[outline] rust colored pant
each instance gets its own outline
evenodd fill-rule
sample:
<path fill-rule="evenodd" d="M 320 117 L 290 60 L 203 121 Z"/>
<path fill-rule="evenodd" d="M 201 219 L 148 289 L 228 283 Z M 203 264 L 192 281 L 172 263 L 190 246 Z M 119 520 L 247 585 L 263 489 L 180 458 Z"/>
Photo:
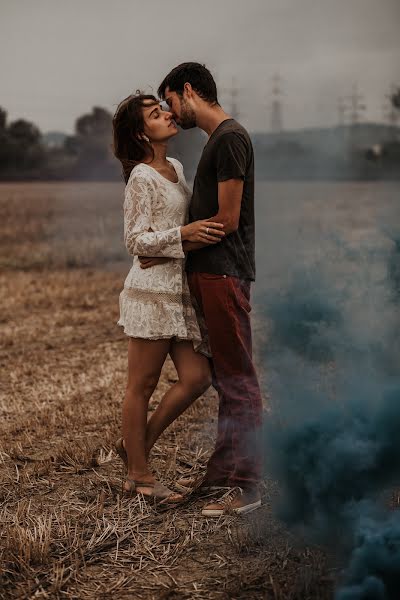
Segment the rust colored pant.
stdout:
<path fill-rule="evenodd" d="M 219 395 L 218 431 L 215 449 L 207 465 L 206 481 L 247 488 L 251 488 L 260 481 L 262 473 L 261 445 L 262 403 L 258 381 L 252 359 L 252 341 L 250 319 L 250 282 L 241 280 L 235 277 L 194 272 L 188 272 L 188 280 L 191 292 L 204 318 L 207 327 L 212 356 L 213 384 Z"/>

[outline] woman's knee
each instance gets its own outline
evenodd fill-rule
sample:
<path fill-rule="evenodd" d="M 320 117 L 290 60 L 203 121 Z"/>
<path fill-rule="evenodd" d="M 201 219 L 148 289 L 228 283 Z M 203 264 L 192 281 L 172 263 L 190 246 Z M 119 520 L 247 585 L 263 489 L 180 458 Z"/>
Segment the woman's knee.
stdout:
<path fill-rule="evenodd" d="M 133 377 L 128 380 L 127 387 L 127 393 L 133 395 L 139 395 L 143 397 L 147 400 L 149 400 L 155 389 L 158 383 L 159 375 L 153 374 L 149 374 L 147 375 L 143 375 L 139 378 Z"/>
<path fill-rule="evenodd" d="M 212 384 L 212 378 L 210 369 L 207 364 L 207 366 L 200 368 L 196 369 L 196 370 L 186 374 L 181 378 L 181 382 L 189 389 L 198 396 L 204 393 Z"/>

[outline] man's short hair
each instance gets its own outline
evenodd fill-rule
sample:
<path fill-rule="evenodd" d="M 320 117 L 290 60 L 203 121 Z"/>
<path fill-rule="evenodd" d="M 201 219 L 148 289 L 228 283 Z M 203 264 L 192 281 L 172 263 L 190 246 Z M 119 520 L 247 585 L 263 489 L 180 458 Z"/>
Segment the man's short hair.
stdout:
<path fill-rule="evenodd" d="M 178 94 L 182 96 L 185 82 L 190 83 L 192 87 L 202 99 L 212 104 L 218 104 L 216 84 L 213 77 L 208 69 L 202 64 L 194 62 L 187 62 L 179 65 L 172 69 L 168 75 L 163 80 L 158 89 L 158 94 L 160 98 L 165 99 L 165 91 L 167 87 Z"/>

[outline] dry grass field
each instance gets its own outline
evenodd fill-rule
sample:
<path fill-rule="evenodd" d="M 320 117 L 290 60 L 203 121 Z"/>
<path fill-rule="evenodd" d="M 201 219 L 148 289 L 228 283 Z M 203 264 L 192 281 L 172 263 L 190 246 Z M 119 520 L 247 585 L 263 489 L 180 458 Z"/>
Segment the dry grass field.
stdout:
<path fill-rule="evenodd" d="M 164 509 L 121 494 L 122 466 L 112 446 L 120 430 L 120 408 L 125 386 L 127 340 L 116 324 L 118 316 L 118 295 L 129 265 L 122 243 L 121 184 L 4 184 L 0 186 L 0 267 L 1 271 L 0 324 L 1 329 L 0 438 L 0 598 L 41 598 L 100 599 L 117 598 L 185 600 L 259 599 L 298 600 L 331 598 L 332 580 L 323 553 L 292 538 L 271 515 L 271 499 L 277 490 L 272 481 L 263 485 L 263 508 L 245 518 L 228 516 L 215 521 L 199 516 L 204 498 L 190 497 L 179 510 Z M 164 434 L 152 453 L 152 465 L 158 477 L 168 483 L 182 473 L 201 471 L 213 445 L 217 408 L 215 394 L 211 389 Z M 150 405 L 151 411 L 177 375 L 168 361 Z"/>

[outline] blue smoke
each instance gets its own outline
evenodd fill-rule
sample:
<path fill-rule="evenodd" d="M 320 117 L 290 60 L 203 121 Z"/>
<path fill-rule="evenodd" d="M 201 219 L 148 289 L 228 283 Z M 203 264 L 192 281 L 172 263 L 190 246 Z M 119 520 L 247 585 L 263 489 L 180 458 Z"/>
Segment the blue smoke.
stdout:
<path fill-rule="evenodd" d="M 283 492 L 279 512 L 281 518 L 293 525 L 301 523 L 312 527 L 328 538 L 333 528 L 349 519 L 356 503 L 368 498 L 375 497 L 386 487 L 397 482 L 400 475 L 400 387 L 383 394 L 375 408 L 371 408 L 369 399 L 360 398 L 356 405 L 353 398 L 342 410 L 333 408 L 321 414 L 311 415 L 308 421 L 296 425 L 277 428 L 275 423 L 270 422 L 266 436 L 267 443 L 266 454 L 270 474 L 279 480 Z"/>
<path fill-rule="evenodd" d="M 355 249 L 338 244 L 339 251 L 311 267 L 302 266 L 259 300 L 268 327 L 264 348 L 266 367 L 266 381 L 273 411 L 265 432 L 265 454 L 268 474 L 279 482 L 282 493 L 276 508 L 280 517 L 289 525 L 303 528 L 314 537 L 335 547 L 342 555 L 349 556 L 349 566 L 344 575 L 344 581 L 336 596 L 336 600 L 389 600 L 400 598 L 400 519 L 399 515 L 377 514 L 383 492 L 400 481 L 400 313 L 396 284 L 400 281 L 400 246 L 387 241 L 379 248 L 368 246 Z"/>
<path fill-rule="evenodd" d="M 338 307 L 339 301 L 338 292 L 327 284 L 315 286 L 316 274 L 305 270 L 294 274 L 288 288 L 278 290 L 268 298 L 264 307 L 266 316 L 270 319 L 272 324 L 269 342 L 273 352 L 280 348 L 286 348 L 310 360 L 326 362 L 333 359 L 332 348 L 329 337 L 341 323 L 341 316 Z M 320 284 L 322 274 L 318 273 L 318 280 Z"/>
<path fill-rule="evenodd" d="M 284 282 L 280 281 L 274 288 L 266 291 L 258 300 L 264 320 L 269 323 L 268 338 L 265 350 L 268 361 L 288 352 L 292 352 L 306 362 L 323 363 L 335 362 L 335 364 L 360 366 L 383 373 L 396 376 L 399 372 L 400 356 L 400 337 L 397 333 L 400 327 L 399 296 L 393 296 L 394 279 L 398 276 L 400 285 L 400 250 L 365 247 L 357 249 L 350 247 L 340 240 L 331 239 L 331 248 L 325 260 L 309 265 L 300 265 L 296 271 L 291 271 Z"/>
<path fill-rule="evenodd" d="M 355 545 L 347 571 L 345 583 L 335 596 L 336 600 L 398 600 L 400 593 L 400 515 L 395 513 L 382 521 L 367 519 L 359 524 Z"/>
<path fill-rule="evenodd" d="M 388 278 L 393 290 L 394 298 L 395 302 L 400 302 L 400 233 L 390 236 L 393 243 L 391 251 L 388 258 Z"/>

